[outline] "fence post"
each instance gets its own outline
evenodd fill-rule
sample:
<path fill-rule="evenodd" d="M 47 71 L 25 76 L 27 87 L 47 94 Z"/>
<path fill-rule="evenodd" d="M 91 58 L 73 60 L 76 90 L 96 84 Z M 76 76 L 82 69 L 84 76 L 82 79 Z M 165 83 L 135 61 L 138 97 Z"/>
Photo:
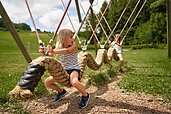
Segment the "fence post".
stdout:
<path fill-rule="evenodd" d="M 167 21 L 167 38 L 168 52 L 168 57 L 171 58 L 171 0 L 166 0 L 166 7 Z"/>
<path fill-rule="evenodd" d="M 92 18 L 91 20 L 91 24 L 94 31 L 95 29 L 95 18 L 94 13 L 92 7 L 90 9 Z M 94 35 L 93 37 L 93 41 L 96 54 L 97 54 L 97 43 Z M 89 0 L 90 4 L 92 5 L 94 1 L 95 0 Z M 92 32 L 93 32 L 93 31 L 92 30 Z M 96 34 L 96 33 L 95 32 L 95 34 Z"/>
<path fill-rule="evenodd" d="M 15 29 L 15 28 L 9 17 L 4 8 L 0 0 L 0 14 L 5 24 L 11 33 L 13 37 L 21 51 L 27 62 L 30 63 L 32 61 L 31 58 L 23 44 L 22 41 L 21 41 L 19 36 Z"/>
<path fill-rule="evenodd" d="M 83 21 L 82 20 L 81 17 L 81 13 L 80 12 L 78 0 L 75 0 L 76 7 L 78 16 L 79 22 Z"/>

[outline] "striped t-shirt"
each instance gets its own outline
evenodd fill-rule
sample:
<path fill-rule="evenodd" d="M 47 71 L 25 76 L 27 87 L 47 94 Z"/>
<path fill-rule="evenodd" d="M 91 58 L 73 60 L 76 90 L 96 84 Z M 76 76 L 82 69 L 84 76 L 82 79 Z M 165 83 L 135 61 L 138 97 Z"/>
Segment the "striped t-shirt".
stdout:
<path fill-rule="evenodd" d="M 78 53 L 71 53 L 67 54 L 60 54 L 60 59 L 61 63 L 65 70 L 76 69 L 80 69 L 80 67 L 78 61 Z"/>
<path fill-rule="evenodd" d="M 116 44 L 114 40 L 111 44 L 111 47 L 115 48 L 115 49 L 117 53 L 117 54 L 121 54 L 122 52 L 122 51 L 121 47 Z"/>

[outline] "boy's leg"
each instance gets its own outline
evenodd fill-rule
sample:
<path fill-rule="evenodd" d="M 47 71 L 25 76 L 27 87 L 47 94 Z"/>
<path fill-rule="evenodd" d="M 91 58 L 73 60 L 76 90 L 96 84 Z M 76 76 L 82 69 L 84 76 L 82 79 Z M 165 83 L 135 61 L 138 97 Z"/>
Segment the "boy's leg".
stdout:
<path fill-rule="evenodd" d="M 50 76 L 46 78 L 44 82 L 46 87 L 50 88 L 51 89 L 55 90 L 59 92 L 62 92 L 63 90 L 63 89 L 59 87 L 55 84 L 53 83 L 57 81 L 51 76 Z"/>
<path fill-rule="evenodd" d="M 55 84 L 53 83 L 57 81 L 51 76 L 48 76 L 50 77 L 46 78 L 44 82 L 46 87 L 50 88 L 54 90 L 58 91 L 55 97 L 55 101 L 60 101 L 65 95 L 66 94 L 66 90 L 59 87 Z"/>
<path fill-rule="evenodd" d="M 121 69 L 124 63 L 123 57 L 121 57 L 120 60 L 119 66 Z"/>
<path fill-rule="evenodd" d="M 81 96 L 87 96 L 87 93 L 84 87 L 80 82 L 78 79 L 78 72 L 77 71 L 73 71 L 70 75 L 70 82 L 72 85 L 73 86 L 83 95 Z"/>
<path fill-rule="evenodd" d="M 118 54 L 119 60 L 119 66 L 118 64 L 119 71 L 120 73 L 124 73 L 123 69 L 122 68 L 122 67 L 124 63 L 124 62 L 122 54 Z"/>
<path fill-rule="evenodd" d="M 73 71 L 70 75 L 70 81 L 73 86 L 82 94 L 81 100 L 78 106 L 80 108 L 85 108 L 88 104 L 90 96 L 89 95 L 86 91 L 84 86 L 82 85 L 78 79 L 78 72 L 77 71 Z"/>

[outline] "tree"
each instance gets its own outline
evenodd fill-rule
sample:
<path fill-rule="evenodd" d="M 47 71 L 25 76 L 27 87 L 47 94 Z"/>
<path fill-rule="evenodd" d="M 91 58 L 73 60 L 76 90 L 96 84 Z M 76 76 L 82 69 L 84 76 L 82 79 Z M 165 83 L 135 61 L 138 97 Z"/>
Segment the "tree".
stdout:
<path fill-rule="evenodd" d="M 166 26 L 165 14 L 161 13 L 152 13 L 151 15 L 150 22 L 151 27 L 150 25 L 150 27 L 152 36 L 150 37 L 152 37 L 152 41 L 150 42 L 155 43 L 166 43 L 167 38 L 165 38 L 167 37 L 163 35 L 166 34 L 167 29 Z"/>
<path fill-rule="evenodd" d="M 116 24 L 125 6 L 126 2 L 126 0 L 122 0 L 116 1 L 118 0 L 113 0 L 111 3 L 110 8 L 108 14 L 110 14 L 106 17 L 109 19 L 109 24 L 111 28 L 115 28 L 114 27 Z M 120 31 L 123 26 L 123 21 L 118 25 L 117 29 L 120 29 L 117 31 Z M 114 32 L 116 32 L 115 30 Z"/>
<path fill-rule="evenodd" d="M 146 4 L 145 5 L 139 15 L 135 22 L 131 28 L 128 34 L 127 33 L 127 38 L 125 39 L 123 43 L 128 45 L 133 44 L 153 43 L 166 43 L 166 31 L 167 33 L 166 26 L 166 11 L 165 0 L 147 0 Z M 129 0 L 112 0 L 108 10 L 105 14 L 106 19 L 108 22 L 111 28 L 113 29 L 122 13 Z M 138 0 L 135 1 L 131 0 L 131 1 L 114 32 L 114 34 L 119 33 L 120 33 L 126 22 L 133 10 L 138 1 Z M 139 4 L 133 15 L 133 16 L 128 23 L 128 24 L 123 32 L 122 36 L 121 37 L 125 35 L 127 29 L 132 22 L 134 18 L 137 14 L 141 7 L 144 2 L 144 0 L 141 0 Z M 98 36 L 102 38 L 100 39 L 103 40 L 105 39 L 103 30 L 102 30 L 99 25 L 98 30 Z M 107 33 L 108 35 L 110 32 L 104 20 L 101 21 L 101 22 L 103 26 Z M 104 2 L 101 8 L 102 13 L 103 12 L 108 3 Z M 98 13 L 98 17 L 100 18 L 101 17 L 101 13 Z M 85 26 L 88 28 L 86 30 L 90 31 L 89 26 Z M 88 18 L 90 20 L 92 19 L 90 15 Z M 96 22 L 97 25 L 97 20 L 95 20 Z"/>
<path fill-rule="evenodd" d="M 20 23 L 18 24 L 14 23 L 15 28 L 19 30 L 27 30 L 31 31 L 31 30 L 30 26 L 25 23 Z M 1 17 L 0 19 L 0 28 L 4 29 L 2 30 L 7 30 L 7 29 Z"/>
<path fill-rule="evenodd" d="M 1 17 L 0 20 L 0 27 L 2 28 L 6 28 L 6 27 Z"/>
<path fill-rule="evenodd" d="M 152 37 L 150 26 L 150 21 L 147 21 L 147 22 L 140 24 L 136 30 L 134 36 L 129 43 L 132 44 L 147 44 L 151 43 L 151 35 Z"/>
<path fill-rule="evenodd" d="M 18 24 L 14 24 L 15 28 L 21 30 L 27 30 L 31 31 L 31 30 L 30 26 L 24 23 L 20 23 Z"/>
<path fill-rule="evenodd" d="M 7 29 L 1 17 L 0 19 L 0 30 L 7 31 Z"/>

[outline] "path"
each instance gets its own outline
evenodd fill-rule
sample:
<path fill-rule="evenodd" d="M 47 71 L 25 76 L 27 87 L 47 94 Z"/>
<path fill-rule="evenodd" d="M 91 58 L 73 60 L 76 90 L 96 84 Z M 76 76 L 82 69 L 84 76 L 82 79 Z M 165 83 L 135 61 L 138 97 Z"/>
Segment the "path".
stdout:
<path fill-rule="evenodd" d="M 171 104 L 167 103 L 167 105 L 162 98 L 157 98 L 151 95 L 147 95 L 142 93 L 130 93 L 120 89 L 117 85 L 119 75 L 117 75 L 118 77 L 113 78 L 105 84 L 97 88 L 98 87 L 91 86 L 87 88 L 87 90 L 90 94 L 90 100 L 89 104 L 86 108 L 82 109 L 78 109 L 77 107 L 80 97 L 78 92 L 73 88 L 66 88 L 66 89 L 68 93 L 63 99 L 63 100 L 58 103 L 54 102 L 53 96 L 51 96 L 45 95 L 40 98 L 23 102 L 24 107 L 28 110 L 33 114 L 171 114 Z"/>

